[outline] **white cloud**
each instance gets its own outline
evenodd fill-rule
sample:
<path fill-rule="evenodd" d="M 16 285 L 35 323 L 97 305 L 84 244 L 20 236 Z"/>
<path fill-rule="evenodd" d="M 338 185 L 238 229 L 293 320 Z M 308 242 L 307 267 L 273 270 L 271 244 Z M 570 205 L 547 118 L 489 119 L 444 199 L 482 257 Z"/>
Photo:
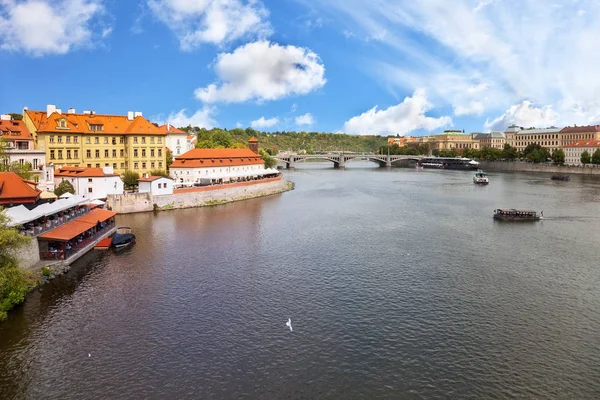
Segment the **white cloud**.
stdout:
<path fill-rule="evenodd" d="M 112 33 L 113 29 L 112 27 L 108 27 L 104 29 L 103 28 L 101 35 L 102 38 L 106 38 L 107 37 Z"/>
<path fill-rule="evenodd" d="M 399 104 L 390 107 L 384 110 L 378 110 L 377 106 L 358 116 L 356 116 L 345 122 L 343 130 L 348 133 L 366 135 L 379 135 L 398 134 L 403 135 L 419 129 L 423 129 L 429 131 L 452 124 L 452 119 L 447 116 L 442 116 L 438 118 L 426 116 L 426 112 L 430 110 L 432 106 L 428 101 L 424 90 L 419 89 L 415 91 L 412 97 L 407 97 Z"/>
<path fill-rule="evenodd" d="M 250 43 L 238 48 L 232 53 L 223 53 L 218 56 L 214 67 L 220 82 L 211 84 L 204 88 L 200 88 L 195 91 L 196 98 L 206 103 L 219 102 L 242 102 L 250 100 L 276 100 L 287 96 L 306 94 L 325 85 L 326 81 L 324 77 L 325 68 L 316 54 L 308 49 L 289 45 L 284 46 L 266 41 L 259 41 Z"/>
<path fill-rule="evenodd" d="M 295 103 L 293 103 L 291 108 L 291 112 L 293 113 L 296 112 L 297 108 L 297 104 Z"/>
<path fill-rule="evenodd" d="M 526 99 L 536 104 L 549 105 L 558 114 L 557 123 L 570 124 L 575 122 L 571 117 L 593 122 L 600 113 L 600 82 L 597 78 L 596 66 L 600 64 L 600 25 L 595 21 L 600 12 L 600 2 L 592 0 L 554 2 L 506 0 L 438 0 L 416 1 L 394 0 L 299 0 L 329 12 L 329 16 L 337 22 L 341 31 L 347 30 L 356 34 L 356 38 L 370 37 L 380 39 L 371 46 L 381 46 L 379 60 L 372 62 L 371 73 L 391 90 L 399 88 L 405 93 L 419 87 L 425 88 L 430 98 L 438 104 L 452 105 L 456 115 L 488 115 L 492 112 L 499 114 L 513 105 L 519 105 Z M 395 74 L 382 73 L 381 65 L 387 65 Z M 469 89 L 481 86 L 486 88 L 469 94 Z"/>
<path fill-rule="evenodd" d="M 29 0 L 22 1 L 10 0 L 0 0 L 0 49 L 12 51 L 21 51 L 36 56 L 41 56 L 49 54 L 65 54 L 74 49 L 84 47 L 91 47 L 95 35 L 103 39 L 113 28 L 108 27 L 102 27 L 99 18 L 105 12 L 103 0 Z"/>
<path fill-rule="evenodd" d="M 263 115 L 262 117 L 257 120 L 252 121 L 251 123 L 251 127 L 257 129 L 259 129 L 271 127 L 279 123 L 279 118 L 275 117 L 269 119 L 265 119 Z"/>
<path fill-rule="evenodd" d="M 148 6 L 156 17 L 174 31 L 179 40 L 181 49 L 188 51 L 207 43 L 218 45 L 224 44 L 239 39 L 252 36 L 261 38 L 269 36 L 272 31 L 267 19 L 269 13 L 259 0 L 147 0 Z"/>
<path fill-rule="evenodd" d="M 527 128 L 531 127 L 544 128 L 552 126 L 558 121 L 559 117 L 558 113 L 553 110 L 552 106 L 536 107 L 529 101 L 524 101 L 520 104 L 511 106 L 504 114 L 492 120 L 486 120 L 485 125 L 486 130 L 504 131 L 507 127 L 513 124 Z"/>
<path fill-rule="evenodd" d="M 295 118 L 295 121 L 297 125 L 310 125 L 314 124 L 314 119 L 311 113 L 306 113 L 306 114 L 299 116 Z"/>
<path fill-rule="evenodd" d="M 217 123 L 213 117 L 213 115 L 216 111 L 214 107 L 206 107 L 206 106 L 198 110 L 193 114 L 188 116 L 186 108 L 175 113 L 171 113 L 165 118 L 160 116 L 154 119 L 158 121 L 159 125 L 167 122 L 176 127 L 196 126 L 210 129 L 214 127 Z"/>

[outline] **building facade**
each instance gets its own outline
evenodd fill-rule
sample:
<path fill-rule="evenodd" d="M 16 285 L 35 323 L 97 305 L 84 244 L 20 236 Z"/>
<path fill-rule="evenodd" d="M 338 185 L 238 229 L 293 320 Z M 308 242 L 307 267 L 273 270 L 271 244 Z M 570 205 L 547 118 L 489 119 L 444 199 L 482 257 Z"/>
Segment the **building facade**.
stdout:
<path fill-rule="evenodd" d="M 174 183 L 173 179 L 160 176 L 148 176 L 146 175 L 138 180 L 138 193 L 151 193 L 153 196 L 158 195 L 166 195 L 173 194 Z"/>
<path fill-rule="evenodd" d="M 571 127 L 565 127 L 560 131 L 562 138 L 561 137 L 563 146 L 573 143 L 581 141 L 600 140 L 600 125 L 586 126 L 576 126 Z"/>
<path fill-rule="evenodd" d="M 564 147 L 565 157 L 565 165 L 578 166 L 582 165 L 581 160 L 581 155 L 584 151 L 588 151 L 590 158 L 596 150 L 600 148 L 600 140 L 591 139 L 593 140 L 587 140 L 581 140 L 568 144 Z"/>
<path fill-rule="evenodd" d="M 433 136 L 433 140 L 429 141 L 430 150 L 447 150 L 456 149 L 458 150 L 467 148 L 472 149 L 479 149 L 479 142 L 475 140 L 473 134 L 466 134 L 462 131 L 448 130 L 441 134 L 437 134 Z"/>
<path fill-rule="evenodd" d="M 563 147 L 561 128 L 554 127 L 537 129 L 533 128 L 524 129 L 513 125 L 505 131 L 506 143 L 518 149 L 516 150 L 523 151 L 529 144 L 537 144 L 552 151 Z"/>
<path fill-rule="evenodd" d="M 58 186 L 62 181 L 67 180 L 72 184 L 75 190 L 75 194 L 83 197 L 87 199 L 99 199 L 106 198 L 108 194 L 124 194 L 124 184 L 120 176 L 114 173 L 112 167 L 108 166 L 109 167 L 97 168 L 63 167 L 54 171 L 55 186 Z"/>
<path fill-rule="evenodd" d="M 474 134 L 474 140 L 477 140 L 479 143 L 479 148 L 488 147 L 488 148 L 503 149 L 506 142 L 505 135 L 501 132 L 494 131 L 489 133 L 480 133 Z"/>
<path fill-rule="evenodd" d="M 141 112 L 128 112 L 126 116 L 116 115 L 100 115 L 92 111 L 85 111 L 80 115 L 72 108 L 66 113 L 50 104 L 45 111 L 36 111 L 24 110 L 23 119 L 34 140 L 34 147 L 45 152 L 47 162 L 53 163 L 59 168 L 64 166 L 73 167 L 99 168 L 110 166 L 117 173 L 122 174 L 128 169 L 142 174 L 155 169 L 166 170 L 166 155 L 165 140 L 166 134 L 143 117 Z"/>
<path fill-rule="evenodd" d="M 159 127 L 160 130 L 166 134 L 166 147 L 173 153 L 173 157 L 176 157 L 185 153 L 190 150 L 188 140 L 188 136 L 186 132 L 180 130 L 169 124 L 166 124 Z"/>
<path fill-rule="evenodd" d="M 21 164 L 29 163 L 35 175 L 34 178 L 35 181 L 43 181 L 42 175 L 45 163 L 45 152 L 40 150 L 35 150 L 33 138 L 23 121 L 19 120 L 13 120 L 10 115 L 2 115 L 0 118 L 0 133 L 3 141 L 4 149 L 6 156 L 5 163 L 17 162 Z"/>

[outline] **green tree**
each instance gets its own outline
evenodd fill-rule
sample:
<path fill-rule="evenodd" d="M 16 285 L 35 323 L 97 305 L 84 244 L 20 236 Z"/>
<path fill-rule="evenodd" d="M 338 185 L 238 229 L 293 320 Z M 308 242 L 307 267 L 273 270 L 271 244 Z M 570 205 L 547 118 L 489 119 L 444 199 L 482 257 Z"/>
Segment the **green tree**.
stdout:
<path fill-rule="evenodd" d="M 33 173 L 32 167 L 31 163 L 27 162 L 22 164 L 17 161 L 15 161 L 9 164 L 4 164 L 0 165 L 0 171 L 5 172 L 13 172 L 17 174 L 22 178 L 28 180 L 32 178 L 34 174 Z"/>
<path fill-rule="evenodd" d="M 505 144 L 502 153 L 502 158 L 509 160 L 515 160 L 518 156 L 518 150 L 514 147 L 508 144 Z"/>
<path fill-rule="evenodd" d="M 232 140 L 231 136 L 228 131 L 221 130 L 217 130 L 212 136 L 212 141 L 215 145 L 215 148 L 231 148 L 232 144 Z"/>
<path fill-rule="evenodd" d="M 9 218 L 2 209 L 0 212 L 0 321 L 6 319 L 8 310 L 23 302 L 27 293 L 35 286 L 36 282 L 34 273 L 23 269 L 19 267 L 15 254 L 19 249 L 28 244 L 31 238 L 20 234 L 16 228 L 8 226 Z"/>
<path fill-rule="evenodd" d="M 129 189 L 134 189 L 138 184 L 138 180 L 140 177 L 139 173 L 138 173 L 134 171 L 128 170 L 124 172 L 123 177 L 124 186 Z"/>
<path fill-rule="evenodd" d="M 600 164 L 600 148 L 597 148 L 593 154 L 591 160 L 592 164 Z"/>
<path fill-rule="evenodd" d="M 276 166 L 277 162 L 277 160 L 267 153 L 264 149 L 260 148 L 259 149 L 259 153 L 263 159 L 264 160 L 265 168 L 272 168 Z"/>
<path fill-rule="evenodd" d="M 440 156 L 440 150 L 438 149 L 433 149 L 431 153 L 433 154 L 431 155 L 437 157 Z"/>
<path fill-rule="evenodd" d="M 23 119 L 23 115 L 19 113 L 10 113 L 7 115 L 10 115 L 12 120 L 21 120 Z"/>
<path fill-rule="evenodd" d="M 169 178 L 170 177 L 168 173 L 164 170 L 160 170 L 154 169 L 156 170 L 151 170 L 149 174 L 151 175 L 149 176 L 160 176 Z"/>
<path fill-rule="evenodd" d="M 174 161 L 172 152 L 171 151 L 167 149 L 166 152 L 166 170 L 169 171 L 170 167 L 173 162 Z"/>
<path fill-rule="evenodd" d="M 554 163 L 559 164 L 563 164 L 565 160 L 565 154 L 563 150 L 561 149 L 556 149 L 552 154 L 552 159 Z"/>
<path fill-rule="evenodd" d="M 580 158 L 581 163 L 585 165 L 591 163 L 591 158 L 590 153 L 586 150 L 584 150 L 581 155 Z"/>
<path fill-rule="evenodd" d="M 73 186 L 70 181 L 64 180 L 58 184 L 54 191 L 55 195 L 59 197 L 65 193 L 70 192 L 68 193 L 75 194 L 75 190 Z"/>

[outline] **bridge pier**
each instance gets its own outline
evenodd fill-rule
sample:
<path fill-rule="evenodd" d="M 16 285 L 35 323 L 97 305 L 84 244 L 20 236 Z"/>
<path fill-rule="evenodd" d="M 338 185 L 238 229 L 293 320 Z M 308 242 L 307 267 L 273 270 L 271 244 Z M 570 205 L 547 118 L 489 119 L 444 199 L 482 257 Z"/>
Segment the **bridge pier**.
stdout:
<path fill-rule="evenodd" d="M 385 167 L 390 168 L 392 167 L 392 164 L 391 157 L 388 153 L 388 155 L 386 155 Z M 384 166 L 380 164 L 380 167 L 382 167 Z"/>
<path fill-rule="evenodd" d="M 339 169 L 344 169 L 345 167 L 345 158 L 343 155 L 339 155 L 337 158 L 337 162 L 334 162 L 334 168 Z"/>
<path fill-rule="evenodd" d="M 294 157 L 290 156 L 289 159 L 288 163 L 286 165 L 288 169 L 294 169 L 295 167 L 295 161 Z"/>

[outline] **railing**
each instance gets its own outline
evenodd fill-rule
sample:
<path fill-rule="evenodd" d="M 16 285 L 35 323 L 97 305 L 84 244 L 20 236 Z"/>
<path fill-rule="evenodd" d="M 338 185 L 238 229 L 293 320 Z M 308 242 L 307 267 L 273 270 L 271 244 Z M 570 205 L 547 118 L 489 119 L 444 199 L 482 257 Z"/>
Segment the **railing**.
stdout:
<path fill-rule="evenodd" d="M 111 230 L 115 226 L 115 222 L 106 222 L 104 227 L 102 229 L 98 230 L 91 236 L 84 239 L 79 240 L 76 245 L 70 245 L 64 249 L 57 249 L 53 251 L 46 251 L 40 252 L 40 259 L 45 260 L 63 260 L 67 259 L 71 256 L 87 246 L 97 240 L 97 238 L 105 234 Z"/>
<path fill-rule="evenodd" d="M 22 231 L 25 235 L 34 237 L 42 234 L 56 228 L 81 216 L 88 214 L 91 210 L 88 208 L 83 208 L 59 217 L 56 217 L 52 220 L 48 220 L 41 224 Z"/>

